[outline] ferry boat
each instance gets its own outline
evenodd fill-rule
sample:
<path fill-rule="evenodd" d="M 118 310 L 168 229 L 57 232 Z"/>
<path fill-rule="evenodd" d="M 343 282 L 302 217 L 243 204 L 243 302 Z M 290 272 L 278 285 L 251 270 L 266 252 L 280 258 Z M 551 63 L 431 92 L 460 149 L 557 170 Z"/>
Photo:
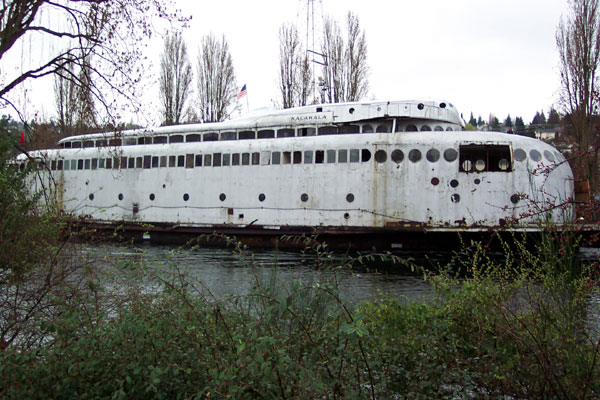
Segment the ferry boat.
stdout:
<path fill-rule="evenodd" d="M 183 125 L 74 136 L 60 140 L 59 148 L 30 152 L 29 159 L 37 159 L 47 167 L 39 169 L 35 184 L 50 187 L 59 207 L 70 216 L 97 227 L 115 228 L 154 240 L 194 237 L 201 234 L 222 233 L 256 244 L 274 245 L 284 235 L 317 235 L 332 245 L 387 248 L 437 247 L 457 236 L 509 229 L 537 231 L 541 223 L 564 224 L 575 218 L 571 202 L 574 196 L 573 174 L 563 155 L 551 145 L 529 137 L 497 132 L 465 131 L 460 114 L 450 102 L 418 100 L 324 104 L 267 112 L 225 122 Z M 17 162 L 27 163 L 26 155 L 20 155 Z"/>

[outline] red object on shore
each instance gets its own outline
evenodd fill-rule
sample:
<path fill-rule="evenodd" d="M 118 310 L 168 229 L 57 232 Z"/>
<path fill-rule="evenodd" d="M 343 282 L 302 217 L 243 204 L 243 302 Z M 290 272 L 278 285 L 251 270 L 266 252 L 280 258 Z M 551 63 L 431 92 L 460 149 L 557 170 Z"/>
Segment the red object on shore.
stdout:
<path fill-rule="evenodd" d="M 23 145 L 25 144 L 25 138 L 23 132 L 21 132 L 20 140 L 20 144 Z"/>

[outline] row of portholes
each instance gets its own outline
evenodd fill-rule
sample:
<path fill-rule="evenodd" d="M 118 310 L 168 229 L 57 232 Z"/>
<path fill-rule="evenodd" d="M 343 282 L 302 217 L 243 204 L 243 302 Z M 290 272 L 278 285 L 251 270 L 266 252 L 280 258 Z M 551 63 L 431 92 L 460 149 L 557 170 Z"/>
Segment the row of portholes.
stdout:
<path fill-rule="evenodd" d="M 544 158 L 549 162 L 555 162 L 556 160 L 560 160 L 561 157 L 559 153 L 554 154 L 548 150 L 544 150 L 543 153 Z M 524 161 L 527 157 L 526 151 L 520 148 L 514 149 L 514 159 L 520 162 Z M 542 153 L 535 149 L 529 150 L 529 158 L 535 162 L 540 162 L 542 159 Z"/>
<path fill-rule="evenodd" d="M 425 157 L 430 162 L 435 162 L 439 161 L 441 155 L 439 150 L 435 149 L 429 149 L 426 153 Z M 455 161 L 458 157 L 458 153 L 455 149 L 449 148 L 444 151 L 443 156 L 446 161 L 451 162 Z M 422 159 L 422 152 L 417 149 L 411 149 L 408 154 L 408 158 L 411 162 L 416 163 Z M 404 160 L 405 156 L 403 151 L 399 149 L 392 150 L 391 157 L 392 161 L 398 164 Z M 383 150 L 376 150 L 374 158 L 377 163 L 383 163 L 387 161 L 387 153 Z"/>
<path fill-rule="evenodd" d="M 351 203 L 356 199 L 352 193 L 348 193 L 346 196 L 346 202 Z M 299 197 L 302 202 L 307 202 L 309 198 L 308 194 L 304 193 Z M 267 196 L 263 193 L 258 194 L 258 200 L 263 203 Z M 227 197 L 225 193 L 222 193 L 218 196 L 220 201 L 225 201 Z M 183 200 L 187 202 L 190 198 L 189 194 L 185 193 L 183 196 Z M 154 201 L 156 197 L 154 193 L 149 194 L 149 200 Z M 124 196 L 121 192 L 118 196 L 119 201 L 124 201 Z M 94 200 L 94 193 L 89 194 L 89 199 Z"/>

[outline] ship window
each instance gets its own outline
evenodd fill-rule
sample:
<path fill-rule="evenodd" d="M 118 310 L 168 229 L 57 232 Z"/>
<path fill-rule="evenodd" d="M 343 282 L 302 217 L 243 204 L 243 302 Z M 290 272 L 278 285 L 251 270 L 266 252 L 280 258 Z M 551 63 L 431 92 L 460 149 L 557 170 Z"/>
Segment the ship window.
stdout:
<path fill-rule="evenodd" d="M 236 153 L 232 154 L 232 165 L 235 166 L 239 166 L 240 164 L 240 155 L 239 153 Z"/>
<path fill-rule="evenodd" d="M 344 150 L 338 150 L 338 162 L 341 163 L 346 163 L 347 161 L 347 150 L 343 149 Z"/>
<path fill-rule="evenodd" d="M 507 145 L 461 145 L 459 150 L 460 168 L 460 172 L 470 172 L 474 169 L 478 172 L 510 172 L 510 165 L 511 161 L 510 154 L 510 147 Z M 504 170 L 502 167 L 506 167 Z"/>
<path fill-rule="evenodd" d="M 223 153 L 213 153 L 213 167 L 217 167 L 221 166 L 222 154 Z"/>
<path fill-rule="evenodd" d="M 529 154 L 530 158 L 534 161 L 537 162 L 541 161 L 541 159 L 542 157 L 540 152 L 534 149 L 529 152 Z"/>
<path fill-rule="evenodd" d="M 167 137 L 165 136 L 157 136 L 153 138 L 153 143 L 156 144 L 166 144 L 167 142 Z"/>
<path fill-rule="evenodd" d="M 188 142 L 199 142 L 201 141 L 201 137 L 200 134 L 188 134 L 187 136 L 186 134 L 185 141 Z"/>
<path fill-rule="evenodd" d="M 337 134 L 338 132 L 338 128 L 335 126 L 323 126 L 318 128 L 318 134 L 321 135 L 326 135 Z"/>
<path fill-rule="evenodd" d="M 387 155 L 385 151 L 383 150 L 377 150 L 374 157 L 375 161 L 379 163 L 384 163 L 387 159 Z"/>
<path fill-rule="evenodd" d="M 239 138 L 240 140 L 244 140 L 255 139 L 255 132 L 253 131 L 240 131 L 239 134 Z"/>
<path fill-rule="evenodd" d="M 315 163 L 320 164 L 324 162 L 324 151 L 322 150 L 318 150 L 316 151 L 315 152 Z"/>
<path fill-rule="evenodd" d="M 72 147 L 72 143 L 70 142 L 66 142 L 62 144 L 61 145 L 62 148 L 64 145 L 64 148 L 70 148 Z"/>
<path fill-rule="evenodd" d="M 78 161 L 77 159 L 77 170 L 82 170 L 83 168 L 83 159 L 79 159 Z M 74 169 L 73 167 L 72 169 Z"/>
<path fill-rule="evenodd" d="M 100 158 L 99 160 L 99 164 L 98 168 L 103 169 L 105 168 L 105 160 L 104 158 Z"/>
<path fill-rule="evenodd" d="M 362 132 L 365 133 L 373 133 L 374 131 L 373 126 L 369 124 L 364 124 L 362 127 Z"/>
<path fill-rule="evenodd" d="M 222 165 L 225 166 L 229 166 L 231 163 L 231 154 L 227 153 L 226 153 L 222 155 Z"/>
<path fill-rule="evenodd" d="M 90 159 L 86 159 L 84 160 L 85 164 L 85 170 L 89 170 L 91 167 L 91 163 Z"/>
<path fill-rule="evenodd" d="M 97 140 L 96 143 L 96 147 L 106 147 L 107 143 L 107 141 L 105 140 Z"/>
<path fill-rule="evenodd" d="M 92 170 L 96 170 L 98 166 L 98 160 L 97 158 L 93 158 L 91 161 L 91 168 Z"/>
<path fill-rule="evenodd" d="M 135 158 L 131 157 L 132 158 L 128 158 L 127 167 L 128 168 L 132 169 L 135 168 Z"/>
<path fill-rule="evenodd" d="M 392 161 L 393 161 L 398 164 L 399 163 L 403 161 L 404 157 L 404 156 L 403 152 L 399 149 L 396 149 L 392 151 L 391 156 Z"/>
<path fill-rule="evenodd" d="M 230 132 L 222 132 L 220 136 L 220 140 L 226 141 L 231 140 L 236 140 L 237 138 L 237 132 L 233 131 L 228 131 Z"/>
<path fill-rule="evenodd" d="M 82 146 L 81 142 L 79 141 L 73 141 L 72 144 L 72 148 L 81 148 Z"/>
<path fill-rule="evenodd" d="M 550 162 L 554 162 L 555 160 L 554 156 L 550 151 L 546 150 L 545 149 L 544 154 L 545 158 Z"/>
<path fill-rule="evenodd" d="M 210 167 L 212 164 L 212 154 L 204 154 L 204 163 L 203 163 L 205 167 Z"/>
<path fill-rule="evenodd" d="M 182 143 L 183 141 L 183 135 L 173 135 L 169 136 L 169 143 Z"/>
<path fill-rule="evenodd" d="M 176 156 L 172 155 L 174 156 L 169 156 L 169 167 L 176 167 Z"/>
<path fill-rule="evenodd" d="M 283 128 L 278 130 L 277 131 L 277 136 L 278 138 L 287 137 L 294 137 L 295 135 L 295 130 L 290 128 Z"/>
<path fill-rule="evenodd" d="M 356 163 L 360 161 L 360 150 L 358 149 L 351 149 L 350 152 L 350 162 L 352 163 Z"/>
<path fill-rule="evenodd" d="M 290 164 L 291 162 L 291 152 L 283 152 L 283 157 L 282 164 Z"/>
<path fill-rule="evenodd" d="M 137 157 L 136 160 L 136 166 L 134 167 L 138 168 L 142 168 L 143 166 L 143 157 Z M 133 168 L 133 167 L 134 166 L 130 167 Z"/>
<path fill-rule="evenodd" d="M 63 160 L 58 160 L 57 165 L 57 170 L 63 170 Z"/>
<path fill-rule="evenodd" d="M 270 163 L 271 152 L 269 151 L 262 151 L 260 154 L 260 161 L 261 165 L 269 165 Z"/>
<path fill-rule="evenodd" d="M 258 137 L 259 139 L 264 138 L 274 138 L 275 136 L 275 131 L 271 129 L 266 129 L 268 130 L 262 130 L 258 131 Z"/>
<path fill-rule="evenodd" d="M 387 124 L 381 124 L 377 126 L 376 132 L 379 133 L 387 133 L 391 132 L 391 127 Z"/>
<path fill-rule="evenodd" d="M 137 142 L 136 138 L 124 138 L 123 141 L 124 145 L 128 146 L 131 145 L 136 145 L 137 143 Z"/>
<path fill-rule="evenodd" d="M 436 162 L 439 160 L 440 156 L 440 152 L 436 149 L 431 149 L 427 151 L 426 155 L 426 159 L 430 162 Z"/>
<path fill-rule="evenodd" d="M 446 127 L 446 131 L 453 131 L 453 128 L 452 127 L 448 127 L 447 129 Z"/>
<path fill-rule="evenodd" d="M 252 165 L 259 165 L 260 163 L 260 153 L 256 152 L 253 152 L 252 155 Z"/>
<path fill-rule="evenodd" d="M 417 129 L 416 125 L 412 124 L 411 124 L 406 127 L 406 132 L 416 132 L 417 130 Z"/>
<path fill-rule="evenodd" d="M 144 145 L 147 144 L 152 144 L 152 138 L 150 137 L 144 137 L 146 136 L 138 138 L 138 144 Z"/>
<path fill-rule="evenodd" d="M 56 164 L 57 164 L 56 160 L 52 160 L 51 163 L 51 168 L 49 168 L 53 171 L 56 170 Z"/>
<path fill-rule="evenodd" d="M 194 166 L 194 154 L 186 154 L 185 157 L 185 168 L 193 168 Z"/>
<path fill-rule="evenodd" d="M 360 133 L 360 126 L 356 125 L 342 125 L 339 129 L 339 133 L 342 134 L 353 134 Z"/>
<path fill-rule="evenodd" d="M 444 131 L 443 127 L 438 125 L 439 126 L 435 126 L 434 131 Z"/>
<path fill-rule="evenodd" d="M 411 162 L 415 163 L 421 160 L 422 156 L 421 151 L 417 149 L 411 149 L 409 153 L 408 158 Z"/>
<path fill-rule="evenodd" d="M 432 130 L 430 126 L 428 125 L 422 125 L 420 131 L 430 131 Z"/>
<path fill-rule="evenodd" d="M 281 153 L 279 152 L 273 152 L 272 155 L 272 164 L 277 165 L 279 165 L 281 161 Z"/>
<path fill-rule="evenodd" d="M 520 162 L 525 160 L 527 156 L 525 151 L 522 149 L 519 148 L 514 151 L 514 158 L 515 160 Z"/>
<path fill-rule="evenodd" d="M 300 164 L 302 160 L 302 153 L 299 151 L 294 151 L 293 154 L 293 164 Z"/>
<path fill-rule="evenodd" d="M 452 162 L 456 160 L 458 156 L 458 152 L 454 149 L 453 148 L 449 148 L 444 151 L 444 159 L 449 162 Z"/>
<path fill-rule="evenodd" d="M 107 158 L 105 161 L 105 168 L 107 169 L 111 169 L 112 167 L 112 163 L 113 159 L 111 158 Z"/>
<path fill-rule="evenodd" d="M 83 147 L 85 148 L 89 148 L 94 147 L 94 141 L 92 140 L 87 140 L 83 142 Z"/>
<path fill-rule="evenodd" d="M 305 127 L 299 129 L 299 136 L 305 137 L 306 136 L 315 136 L 316 134 L 316 129 L 312 127 Z"/>
<path fill-rule="evenodd" d="M 327 153 L 327 163 L 335 163 L 336 161 L 336 150 L 327 150 L 326 155 Z"/>
<path fill-rule="evenodd" d="M 202 167 L 202 154 L 196 154 L 195 157 L 195 167 Z"/>
<path fill-rule="evenodd" d="M 309 150 L 305 150 L 307 151 L 304 151 L 304 164 L 312 164 L 313 162 L 313 151 Z"/>
<path fill-rule="evenodd" d="M 146 169 L 150 169 L 151 167 L 151 161 L 152 157 L 149 155 L 144 155 L 143 158 L 143 168 Z M 184 156 L 179 156 L 182 157 Z"/>
<path fill-rule="evenodd" d="M 368 162 L 371 158 L 371 154 L 370 150 L 366 149 L 362 149 L 361 160 L 363 162 Z"/>
<path fill-rule="evenodd" d="M 64 165 L 64 170 L 70 170 L 70 164 L 71 164 L 70 160 L 65 160 Z M 20 166 L 23 166 L 23 164 L 20 164 Z"/>
<path fill-rule="evenodd" d="M 185 156 L 183 155 L 178 155 L 177 158 L 177 167 L 184 167 L 185 165 Z"/>
<path fill-rule="evenodd" d="M 121 146 L 122 143 L 121 139 L 110 139 L 109 142 L 109 146 Z"/>
<path fill-rule="evenodd" d="M 167 156 L 160 156 L 160 161 L 159 166 L 162 167 L 166 167 L 167 165 Z"/>
<path fill-rule="evenodd" d="M 214 132 L 209 132 L 211 133 L 204 133 L 202 137 L 204 142 L 215 141 L 219 140 L 218 139 L 218 133 Z"/>
<path fill-rule="evenodd" d="M 242 153 L 242 165 L 249 165 L 250 163 L 250 154 L 248 153 Z"/>

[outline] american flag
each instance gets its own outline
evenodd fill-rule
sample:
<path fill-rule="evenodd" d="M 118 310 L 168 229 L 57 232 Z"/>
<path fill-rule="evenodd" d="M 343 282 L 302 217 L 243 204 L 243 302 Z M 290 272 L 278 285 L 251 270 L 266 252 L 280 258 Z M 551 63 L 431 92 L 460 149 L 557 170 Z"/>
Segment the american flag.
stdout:
<path fill-rule="evenodd" d="M 246 84 L 244 84 L 242 88 L 238 94 L 237 95 L 237 99 L 239 99 L 247 95 L 247 91 Z"/>

